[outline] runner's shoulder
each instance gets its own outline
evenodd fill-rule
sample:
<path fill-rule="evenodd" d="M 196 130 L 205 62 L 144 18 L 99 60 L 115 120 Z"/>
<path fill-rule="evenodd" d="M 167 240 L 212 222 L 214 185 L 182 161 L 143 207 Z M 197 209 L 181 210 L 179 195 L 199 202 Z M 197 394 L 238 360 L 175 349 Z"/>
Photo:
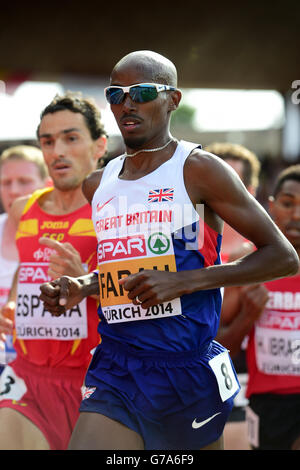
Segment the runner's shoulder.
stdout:
<path fill-rule="evenodd" d="M 190 154 L 186 160 L 184 167 L 184 176 L 188 189 L 192 192 L 193 200 L 199 201 L 199 200 L 207 202 L 209 206 L 209 201 L 219 199 L 228 200 L 232 197 L 232 188 L 243 189 L 243 186 L 237 174 L 232 168 L 232 167 L 219 157 L 196 147 Z"/>
<path fill-rule="evenodd" d="M 190 167 L 191 170 L 197 170 L 202 171 L 212 175 L 217 173 L 222 174 L 226 174 L 231 176 L 236 174 L 229 164 L 221 158 L 216 155 L 199 148 L 194 148 L 186 160 L 186 166 Z"/>
<path fill-rule="evenodd" d="M 93 198 L 94 194 L 100 183 L 103 174 L 104 168 L 99 169 L 94 171 L 86 177 L 82 184 L 82 190 L 84 195 L 90 204 Z"/>
<path fill-rule="evenodd" d="M 31 195 L 25 195 L 27 196 L 22 196 L 16 199 L 13 203 L 11 207 L 11 215 L 15 221 L 17 223 L 18 223 L 21 217 L 27 203 Z"/>

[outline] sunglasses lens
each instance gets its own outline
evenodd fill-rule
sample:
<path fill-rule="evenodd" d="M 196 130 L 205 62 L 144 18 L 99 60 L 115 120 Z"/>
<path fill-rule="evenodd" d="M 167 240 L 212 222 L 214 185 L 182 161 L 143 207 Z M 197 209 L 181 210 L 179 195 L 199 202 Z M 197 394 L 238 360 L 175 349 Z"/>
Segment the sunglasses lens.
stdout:
<path fill-rule="evenodd" d="M 151 85 L 138 85 L 130 88 L 129 93 L 132 101 L 139 103 L 143 103 L 151 101 L 157 98 L 158 94 L 155 86 Z M 106 90 L 106 97 L 107 101 L 111 104 L 119 104 L 123 102 L 124 98 L 124 92 L 122 88 L 116 87 L 108 87 Z"/>
<path fill-rule="evenodd" d="M 111 104 L 119 104 L 123 101 L 124 95 L 124 93 L 122 89 L 120 88 L 108 88 L 106 91 L 106 97 L 107 101 Z"/>
<path fill-rule="evenodd" d="M 132 87 L 130 90 L 130 95 L 133 101 L 135 102 L 142 103 L 151 101 L 157 98 L 158 94 L 158 93 L 155 86 L 149 85 L 138 85 L 140 86 Z"/>

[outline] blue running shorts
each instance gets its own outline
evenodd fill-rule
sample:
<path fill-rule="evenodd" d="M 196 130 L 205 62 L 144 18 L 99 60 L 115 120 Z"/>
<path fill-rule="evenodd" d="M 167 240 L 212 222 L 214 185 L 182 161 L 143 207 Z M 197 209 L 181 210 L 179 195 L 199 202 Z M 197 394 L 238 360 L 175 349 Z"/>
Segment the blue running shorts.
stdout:
<path fill-rule="evenodd" d="M 96 349 L 86 375 L 80 411 L 99 413 L 122 423 L 142 436 L 146 450 L 197 450 L 215 441 L 221 436 L 223 429 L 233 405 L 233 399 L 240 389 L 236 374 L 227 350 L 218 343 L 214 341 L 197 351 L 179 352 L 147 351 L 124 345 L 107 338 L 102 338 L 102 342 Z"/>

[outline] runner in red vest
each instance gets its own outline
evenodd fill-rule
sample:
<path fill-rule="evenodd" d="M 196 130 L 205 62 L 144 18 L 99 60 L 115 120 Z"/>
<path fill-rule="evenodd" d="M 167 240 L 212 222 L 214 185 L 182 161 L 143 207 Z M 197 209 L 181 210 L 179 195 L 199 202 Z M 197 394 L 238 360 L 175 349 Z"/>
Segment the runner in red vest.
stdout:
<path fill-rule="evenodd" d="M 233 318 L 228 329 L 227 341 L 222 342 L 232 351 L 238 350 L 245 336 L 249 335 L 247 352 L 248 378 L 247 396 L 249 403 L 247 410 L 248 431 L 249 441 L 254 449 L 267 450 L 300 450 L 300 353 L 300 273 L 293 276 L 248 287 L 230 287 L 232 298 L 232 312 Z M 299 257 L 300 251 L 300 165 L 294 165 L 280 173 L 275 184 L 273 195 L 270 199 L 270 213 L 280 229 L 294 247 Z M 247 250 L 252 251 L 253 247 L 250 243 Z"/>
<path fill-rule="evenodd" d="M 106 138 L 99 111 L 92 102 L 77 95 L 68 94 L 62 97 L 56 97 L 43 111 L 38 131 L 38 137 L 54 186 L 35 192 L 32 196 L 16 200 L 13 209 L 14 218 L 19 221 L 16 239 L 20 259 L 15 318 L 15 346 L 17 353 L 17 359 L 3 370 L 0 383 L 0 418 L 1 422 L 0 449 L 65 449 L 78 416 L 78 411 L 81 398 L 81 388 L 86 370 L 91 358 L 90 351 L 99 343 L 97 307 L 96 300 L 90 297 L 65 313 L 59 320 L 45 310 L 39 299 L 39 285 L 49 279 L 54 279 L 63 274 L 81 275 L 91 271 L 97 267 L 96 254 L 97 241 L 91 220 L 91 209 L 82 193 L 81 184 L 85 177 L 97 167 L 98 159 L 104 155 L 106 148 Z"/>
<path fill-rule="evenodd" d="M 296 276 L 276 280 L 265 284 L 269 297 L 267 304 L 251 330 L 247 352 L 249 376 L 247 395 L 249 399 L 249 407 L 247 415 L 250 442 L 255 449 L 268 450 L 300 450 L 300 271 Z M 300 165 L 294 165 L 282 172 L 278 177 L 273 196 L 270 201 L 270 212 L 275 222 L 292 244 L 300 257 Z"/>

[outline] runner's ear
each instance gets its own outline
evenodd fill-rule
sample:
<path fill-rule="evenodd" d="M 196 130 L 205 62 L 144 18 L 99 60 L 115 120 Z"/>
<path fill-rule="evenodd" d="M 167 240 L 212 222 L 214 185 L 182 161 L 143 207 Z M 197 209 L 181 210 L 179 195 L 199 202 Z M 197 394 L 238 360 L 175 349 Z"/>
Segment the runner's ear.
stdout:
<path fill-rule="evenodd" d="M 107 140 L 106 136 L 100 136 L 95 142 L 95 159 L 98 160 L 103 157 L 107 150 Z"/>
<path fill-rule="evenodd" d="M 182 95 L 180 90 L 177 89 L 177 90 L 170 92 L 168 92 L 169 100 L 169 110 L 171 111 L 175 111 L 178 107 L 181 100 Z"/>

